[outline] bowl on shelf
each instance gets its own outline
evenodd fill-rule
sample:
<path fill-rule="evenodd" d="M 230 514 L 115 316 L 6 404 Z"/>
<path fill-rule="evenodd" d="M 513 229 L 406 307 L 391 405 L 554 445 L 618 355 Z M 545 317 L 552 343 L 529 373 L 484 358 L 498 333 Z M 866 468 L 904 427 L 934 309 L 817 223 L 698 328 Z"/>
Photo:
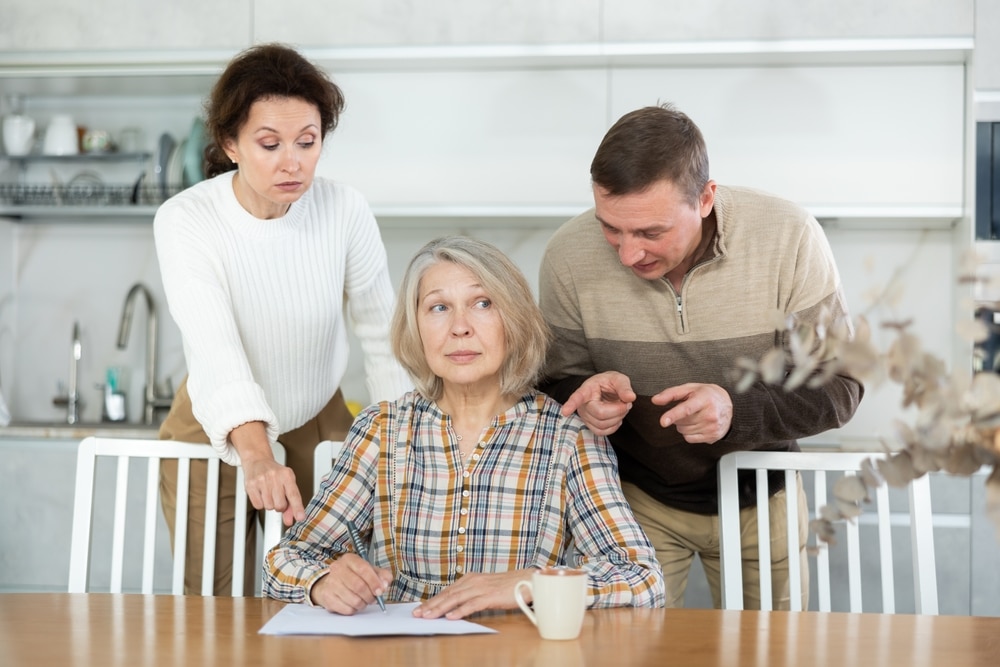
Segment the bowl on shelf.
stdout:
<path fill-rule="evenodd" d="M 43 146 L 43 153 L 47 155 L 75 155 L 79 153 L 79 135 L 76 124 L 71 116 L 66 114 L 57 114 L 52 117 L 46 130 Z"/>

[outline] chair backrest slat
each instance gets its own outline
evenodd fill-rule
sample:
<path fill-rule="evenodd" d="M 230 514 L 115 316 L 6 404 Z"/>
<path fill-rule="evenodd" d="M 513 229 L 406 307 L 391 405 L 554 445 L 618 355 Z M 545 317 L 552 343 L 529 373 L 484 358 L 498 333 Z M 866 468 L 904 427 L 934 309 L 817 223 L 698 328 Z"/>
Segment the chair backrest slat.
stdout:
<path fill-rule="evenodd" d="M 80 443 L 78 451 L 74 497 L 74 513 L 71 536 L 70 562 L 68 592 L 73 593 L 82 593 L 87 591 L 90 571 L 90 545 L 92 537 L 92 524 L 93 492 L 96 470 L 96 443 L 91 439 L 87 439 Z"/>
<path fill-rule="evenodd" d="M 793 470 L 786 470 L 784 477 L 784 487 L 786 491 L 786 538 L 788 546 L 788 553 L 797 554 L 800 550 L 800 539 L 798 527 L 798 495 L 796 491 L 798 487 L 798 473 Z M 789 558 L 789 580 L 790 610 L 795 611 L 802 611 L 801 562 L 799 558 Z"/>
<path fill-rule="evenodd" d="M 816 566 L 817 578 L 817 587 L 819 611 L 831 612 L 830 563 L 829 550 L 821 548 L 817 550 Z M 827 501 L 827 471 L 816 470 L 814 474 L 814 511 L 818 513 L 818 508 L 823 506 Z M 812 541 L 814 545 L 816 541 L 814 537 Z"/>
<path fill-rule="evenodd" d="M 171 591 L 175 594 L 183 594 L 189 508 L 188 494 L 191 482 L 191 460 L 207 461 L 205 549 L 202 561 L 205 572 L 214 572 L 216 522 L 221 459 L 214 449 L 206 445 L 142 439 L 89 437 L 82 440 L 78 448 L 68 589 L 71 593 L 90 591 L 91 552 L 94 539 L 94 498 L 98 458 L 113 458 L 117 460 L 110 560 L 110 592 L 123 592 L 125 588 L 126 547 L 132 543 L 126 533 L 139 515 L 143 522 L 141 570 L 141 592 L 148 594 L 153 592 L 157 522 L 160 516 L 159 488 L 160 462 L 164 459 L 175 459 L 178 465 L 176 525 L 171 573 Z M 129 519 L 128 496 L 130 465 L 132 458 L 146 461 L 144 510 Z M 265 551 L 278 542 L 281 531 L 281 514 L 266 512 L 263 547 Z M 243 591 L 243 556 L 246 542 L 242 539 L 234 539 L 234 563 L 241 569 L 238 578 L 234 577 L 233 594 L 240 595 Z M 237 528 L 245 535 L 247 502 L 246 493 L 237 493 Z M 213 576 L 203 577 L 202 594 L 212 594 Z M 281 464 L 285 461 L 284 449 L 279 445 L 274 448 L 275 459 Z M 237 468 L 239 489 L 243 489 L 243 470 Z"/>
<path fill-rule="evenodd" d="M 243 596 L 245 569 L 243 554 L 246 544 L 241 545 L 238 540 L 234 539 L 233 546 L 233 569 L 231 594 L 235 597 Z M 246 534 L 247 496 L 241 493 L 236 495 L 235 510 L 234 535 L 240 536 Z M 243 469 L 238 468 L 236 483 L 237 488 L 245 488 L 245 477 Z M 265 534 L 265 544 L 271 544 L 268 540 Z M 278 543 L 276 537 L 273 543 Z"/>
<path fill-rule="evenodd" d="M 329 472 L 334 461 L 339 457 L 344 445 L 344 441 L 332 441 L 326 440 L 318 443 L 314 451 L 314 493 L 318 490 L 322 481 Z"/>
<path fill-rule="evenodd" d="M 859 522 L 855 520 L 846 523 L 846 542 L 847 548 L 848 570 L 849 610 L 853 613 L 861 613 L 863 608 L 862 601 L 860 542 Z"/>
<path fill-rule="evenodd" d="M 883 613 L 895 613 L 895 582 L 893 562 L 891 512 L 888 489 L 884 484 L 876 490 L 878 525 L 878 536 L 882 589 Z"/>
<path fill-rule="evenodd" d="M 207 461 L 205 517 L 204 524 L 202 561 L 201 572 L 210 573 L 215 571 L 216 528 L 218 513 L 218 494 L 215 490 L 219 489 L 219 458 L 212 458 Z M 210 576 L 202 576 L 201 595 L 210 596 L 214 591 L 214 579 Z M 236 534 L 234 532 L 234 542 L 240 541 Z"/>
<path fill-rule="evenodd" d="M 759 563 L 759 583 L 761 610 L 767 611 L 772 609 L 772 590 L 770 541 L 769 492 L 767 469 L 756 471 L 756 479 L 757 489 L 764 491 L 757 494 L 757 524 Z"/>
<path fill-rule="evenodd" d="M 925 475 L 911 483 L 909 490 L 909 496 L 913 519 L 911 523 L 911 540 L 914 563 L 914 584 L 916 612 L 924 614 L 938 614 L 938 598 L 936 580 L 936 560 L 933 537 L 933 527 L 930 488 L 930 479 Z"/>
<path fill-rule="evenodd" d="M 190 476 L 190 459 L 178 459 L 178 469 L 175 512 L 175 524 L 173 552 L 173 562 L 171 586 L 172 595 L 182 595 L 184 591 L 184 582 L 186 566 L 187 540 L 187 535 Z"/>
<path fill-rule="evenodd" d="M 124 564 L 125 531 L 127 515 L 129 460 L 128 456 L 117 456 L 116 483 L 111 560 L 111 593 L 121 593 Z"/>
<path fill-rule="evenodd" d="M 157 528 L 157 520 L 159 504 L 159 480 L 160 458 L 152 458 L 148 460 L 147 470 L 143 549 L 142 594 L 153 594 L 154 559 Z"/>

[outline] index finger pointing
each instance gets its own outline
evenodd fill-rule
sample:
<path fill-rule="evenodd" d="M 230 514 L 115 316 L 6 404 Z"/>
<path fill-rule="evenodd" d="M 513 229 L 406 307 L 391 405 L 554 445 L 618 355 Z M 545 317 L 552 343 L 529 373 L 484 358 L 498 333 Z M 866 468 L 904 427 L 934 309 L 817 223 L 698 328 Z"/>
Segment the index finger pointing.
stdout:
<path fill-rule="evenodd" d="M 305 511 L 301 495 L 296 484 L 293 482 L 285 486 L 285 493 L 287 500 L 287 504 L 286 511 L 290 511 L 292 516 L 298 521 L 304 520 L 305 516 Z"/>

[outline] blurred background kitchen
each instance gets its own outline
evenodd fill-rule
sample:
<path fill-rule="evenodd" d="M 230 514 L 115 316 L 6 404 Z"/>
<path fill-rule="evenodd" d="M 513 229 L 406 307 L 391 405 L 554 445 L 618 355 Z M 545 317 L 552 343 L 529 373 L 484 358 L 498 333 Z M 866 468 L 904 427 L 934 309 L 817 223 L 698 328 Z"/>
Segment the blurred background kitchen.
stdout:
<path fill-rule="evenodd" d="M 341 125 L 326 143 L 319 173 L 344 180 L 366 194 L 379 221 L 395 281 L 416 249 L 433 236 L 459 232 L 483 237 L 507 252 L 534 283 L 543 247 L 556 226 L 591 205 L 589 162 L 604 132 L 623 112 L 671 100 L 700 124 L 708 144 L 713 178 L 722 183 L 760 187 L 801 203 L 821 219 L 835 253 L 851 309 L 860 315 L 878 290 L 900 285 L 894 311 L 870 311 L 870 318 L 909 317 L 925 345 L 955 368 L 972 369 L 973 347 L 953 334 L 956 321 L 972 317 L 976 302 L 1000 297 L 955 284 L 962 254 L 974 248 L 987 254 L 987 269 L 1000 273 L 992 226 L 976 214 L 976 125 L 1000 120 L 1000 0 L 846 0 L 836 3 L 645 0 L 512 0 L 476 3 L 459 0 L 305 0 L 292 4 L 269 0 L 176 0 L 170 4 L 109 0 L 84 5 L 68 0 L 5 1 L 0 22 L 0 117 L 28 117 L 35 124 L 31 146 L 5 150 L 0 159 L 0 390 L 16 427 L 0 428 L 0 502 L 32 487 L 56 495 L 58 485 L 72 486 L 72 450 L 80 434 L 107 418 L 110 368 L 131 429 L 154 438 L 154 428 L 140 425 L 151 402 L 153 419 L 186 372 L 178 333 L 166 309 L 152 238 L 151 220 L 161 196 L 198 179 L 201 102 L 222 66 L 236 52 L 259 41 L 287 41 L 327 68 L 348 99 Z M 996 542 L 979 528 L 982 484 L 956 479 L 948 492 L 934 495 L 944 543 L 955 542 L 958 564 L 937 558 L 954 586 L 942 585 L 942 611 L 996 610 L 1000 576 L 972 587 L 970 573 L 995 557 Z M 845 428 L 819 436 L 814 444 L 871 445 L 901 411 L 897 389 L 871 388 L 854 419 Z M 0 534 L 61 513 L 42 498 L 0 518 Z M 344 381 L 345 397 L 367 403 L 359 353 Z M 68 116 L 79 129 L 75 151 L 46 136 Z M 0 589 L 63 587 L 57 577 L 0 582 Z M 70 419 L 73 375 L 79 397 L 76 429 L 55 428 Z M 16 572 L 9 549 L 1 549 L 0 571 Z M 134 308 L 123 347 L 119 347 L 127 302 Z M 150 330 L 146 291 L 157 322 Z"/>

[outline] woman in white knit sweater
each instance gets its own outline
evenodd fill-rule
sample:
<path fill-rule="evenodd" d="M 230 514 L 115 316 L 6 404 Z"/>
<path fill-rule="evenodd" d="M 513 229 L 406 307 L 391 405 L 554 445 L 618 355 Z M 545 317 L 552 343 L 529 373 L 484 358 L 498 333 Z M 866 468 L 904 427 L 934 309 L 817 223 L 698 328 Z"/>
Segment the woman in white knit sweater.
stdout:
<path fill-rule="evenodd" d="M 286 525 L 304 517 L 304 499 L 311 497 L 312 453 L 318 441 L 343 439 L 352 420 L 339 389 L 348 359 L 344 302 L 364 353 L 369 394 L 372 401 L 395 399 L 412 385 L 392 355 L 387 335 L 394 297 L 378 227 L 364 198 L 351 187 L 314 176 L 324 138 L 335 128 L 344 103 L 341 92 L 324 73 L 289 47 L 266 43 L 239 53 L 219 78 L 206 105 L 206 126 L 210 141 L 204 157 L 208 179 L 171 198 L 158 209 L 154 224 L 156 248 L 169 309 L 181 332 L 188 373 L 161 428 L 160 439 L 203 442 L 218 449 L 226 462 L 244 466 L 247 493 L 254 508 L 283 511 Z M 222 476 L 214 591 L 227 595 L 230 584 L 234 510 L 228 501 L 235 496 L 235 469 L 227 465 Z M 185 590 L 199 591 L 204 487 L 201 469 L 192 472 Z M 171 531 L 176 503 L 176 467 L 166 465 L 161 476 L 162 503 Z M 277 464 L 270 445 L 278 441 L 286 448 L 287 466 Z M 252 559 L 254 522 L 249 520 L 248 553 Z M 246 570 L 249 579 L 257 568 L 249 564 Z"/>

